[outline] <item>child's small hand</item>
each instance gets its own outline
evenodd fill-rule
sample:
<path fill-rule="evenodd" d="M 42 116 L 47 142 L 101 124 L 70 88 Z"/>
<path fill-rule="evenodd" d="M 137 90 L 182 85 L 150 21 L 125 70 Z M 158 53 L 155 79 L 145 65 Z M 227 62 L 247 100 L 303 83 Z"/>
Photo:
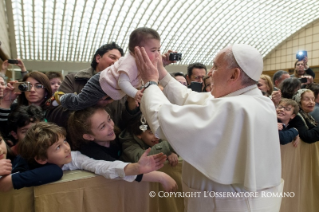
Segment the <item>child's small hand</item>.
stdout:
<path fill-rule="evenodd" d="M 173 153 L 171 153 L 168 157 L 169 164 L 174 167 L 175 166 L 178 164 L 178 158 L 177 154 Z"/>
<path fill-rule="evenodd" d="M 282 130 L 283 128 L 283 127 L 282 123 L 277 123 L 278 129 L 278 130 Z"/>
<path fill-rule="evenodd" d="M 178 186 L 175 180 L 171 177 L 165 173 L 163 172 L 161 172 L 162 176 L 161 177 L 160 182 L 162 185 L 164 189 L 164 191 L 168 192 L 172 192 L 177 190 L 178 188 Z"/>
<path fill-rule="evenodd" d="M 3 176 L 11 174 L 12 169 L 12 165 L 10 160 L 8 159 L 3 159 L 1 160 L 0 161 L 0 176 Z"/>
<path fill-rule="evenodd" d="M 134 98 L 137 106 L 138 107 L 139 105 L 138 102 L 139 104 L 143 95 L 142 91 L 140 90 L 138 90 Z"/>
<path fill-rule="evenodd" d="M 293 142 L 292 142 L 294 147 L 297 147 L 299 145 L 300 139 L 298 134 Z"/>

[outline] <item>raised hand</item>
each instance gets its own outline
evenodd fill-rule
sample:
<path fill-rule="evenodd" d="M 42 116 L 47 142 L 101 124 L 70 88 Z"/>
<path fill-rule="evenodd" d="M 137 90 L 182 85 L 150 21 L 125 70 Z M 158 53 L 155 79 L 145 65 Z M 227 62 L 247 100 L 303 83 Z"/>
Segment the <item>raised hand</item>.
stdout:
<path fill-rule="evenodd" d="M 137 67 L 140 73 L 142 79 L 145 83 L 149 81 L 153 81 L 158 82 L 159 76 L 159 74 L 157 68 L 157 64 L 160 59 L 160 57 L 156 58 L 153 62 L 153 64 L 150 60 L 144 48 L 145 47 L 140 47 L 136 46 L 135 49 L 135 58 Z"/>
<path fill-rule="evenodd" d="M 163 167 L 165 160 L 166 162 L 167 156 L 162 153 L 157 154 L 155 155 L 147 156 L 149 153 L 151 149 L 149 147 L 143 154 L 139 160 L 138 162 L 139 168 L 138 166 L 139 172 L 140 174 L 152 172 L 151 171 L 157 170 Z"/>

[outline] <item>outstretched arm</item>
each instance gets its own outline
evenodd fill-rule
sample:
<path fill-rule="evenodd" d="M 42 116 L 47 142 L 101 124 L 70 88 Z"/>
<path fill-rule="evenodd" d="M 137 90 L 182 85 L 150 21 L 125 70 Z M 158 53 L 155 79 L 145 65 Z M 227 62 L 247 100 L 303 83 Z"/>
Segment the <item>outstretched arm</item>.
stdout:
<path fill-rule="evenodd" d="M 112 162 L 100 160 L 95 160 L 86 156 L 82 154 L 78 151 L 72 151 L 72 162 L 63 166 L 62 169 L 65 170 L 77 170 L 77 169 L 89 171 L 99 175 L 103 175 L 105 178 L 110 179 L 122 178 L 124 180 L 131 182 L 135 180 L 137 175 L 150 172 L 158 169 L 162 167 L 166 159 L 166 156 L 162 154 L 147 156 L 148 152 L 142 155 L 141 160 L 137 163 L 127 163 L 120 161 L 112 161 Z"/>
<path fill-rule="evenodd" d="M 20 189 L 24 187 L 28 187 L 41 185 L 53 182 L 59 180 L 63 175 L 63 173 L 60 167 L 54 164 L 48 164 L 48 165 L 24 172 L 11 174 L 1 178 L 0 181 L 0 191 L 8 191 L 14 188 L 15 189 Z"/>
<path fill-rule="evenodd" d="M 72 93 L 66 94 L 60 97 L 60 101 L 62 106 L 67 109 L 72 110 L 80 110 L 94 105 L 98 103 L 100 99 L 106 95 L 102 89 L 99 82 L 99 78 L 100 74 L 97 74 L 92 77 L 89 80 L 85 85 L 81 92 L 77 95 Z"/>
<path fill-rule="evenodd" d="M 136 163 L 129 164 L 129 165 L 125 167 L 125 172 L 127 175 L 136 174 L 134 175 L 148 173 L 152 171 L 157 170 L 163 167 L 164 163 L 166 160 L 167 156 L 162 153 L 157 154 L 155 155 L 147 156 L 151 150 L 151 148 L 148 148 L 142 155 L 138 162 Z"/>

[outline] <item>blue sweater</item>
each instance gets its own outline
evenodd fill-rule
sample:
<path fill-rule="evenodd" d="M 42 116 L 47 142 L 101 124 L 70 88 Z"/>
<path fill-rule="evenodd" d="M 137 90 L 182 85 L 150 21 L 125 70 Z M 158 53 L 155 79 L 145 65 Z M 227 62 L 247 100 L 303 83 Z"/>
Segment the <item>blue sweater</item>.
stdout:
<path fill-rule="evenodd" d="M 298 132 L 295 128 L 290 128 L 289 130 L 283 123 L 283 128 L 282 130 L 278 130 L 279 132 L 279 137 L 281 146 L 282 145 L 284 145 L 293 141 L 299 133 Z"/>
<path fill-rule="evenodd" d="M 28 187 L 41 185 L 53 182 L 58 180 L 63 176 L 63 172 L 61 168 L 55 164 L 51 164 L 39 165 L 40 166 L 33 169 L 30 169 L 27 163 L 24 159 L 19 156 L 18 156 L 13 160 L 12 165 L 12 182 L 14 189 L 20 189 L 24 187 Z"/>

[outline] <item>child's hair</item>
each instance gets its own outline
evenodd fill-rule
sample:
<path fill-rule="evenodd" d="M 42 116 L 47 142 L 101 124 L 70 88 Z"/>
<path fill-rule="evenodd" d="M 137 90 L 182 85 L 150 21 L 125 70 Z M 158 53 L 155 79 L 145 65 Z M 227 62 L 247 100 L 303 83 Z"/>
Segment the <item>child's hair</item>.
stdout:
<path fill-rule="evenodd" d="M 91 128 L 91 124 L 90 118 L 96 111 L 101 110 L 107 110 L 103 107 L 99 106 L 92 106 L 94 107 L 89 107 L 85 109 L 72 112 L 68 120 L 68 129 L 67 127 L 69 138 L 70 136 L 72 147 L 75 149 L 79 149 L 83 143 L 85 143 L 90 142 L 82 137 L 85 134 L 93 134 Z M 119 130 L 119 129 L 114 126 L 114 130 L 117 135 Z"/>
<path fill-rule="evenodd" d="M 29 124 L 29 123 L 33 123 L 38 121 L 42 121 L 44 120 L 44 116 L 42 111 L 40 107 L 38 106 L 32 105 L 26 106 L 22 105 L 17 108 L 8 116 L 8 120 L 7 125 L 8 123 L 8 129 L 10 133 L 12 131 L 17 132 L 17 129 L 25 126 Z"/>
<path fill-rule="evenodd" d="M 282 103 L 286 105 L 287 106 L 292 106 L 293 108 L 293 114 L 297 115 L 299 111 L 299 107 L 297 102 L 295 100 L 284 98 L 283 97 L 279 103 L 280 104 Z"/>
<path fill-rule="evenodd" d="M 48 76 L 49 80 L 56 78 L 60 78 L 62 82 L 63 78 L 61 74 L 62 73 L 57 72 L 49 72 L 45 74 Z"/>
<path fill-rule="evenodd" d="M 66 133 L 65 129 L 53 123 L 39 122 L 33 126 L 28 130 L 24 140 L 19 143 L 18 148 L 18 152 L 20 153 L 21 157 L 25 159 L 29 164 L 36 164 L 35 158 L 38 159 L 43 159 L 43 160 L 47 159 L 47 149 L 51 146 L 56 142 L 62 137 L 66 137 Z"/>
<path fill-rule="evenodd" d="M 142 124 L 140 118 L 141 120 L 141 115 L 137 117 L 133 119 L 132 119 L 128 125 L 127 130 L 132 134 L 138 136 L 136 135 L 140 135 L 144 132 L 139 128 Z M 150 127 L 146 124 L 148 123 L 144 124 L 147 125 L 147 130 L 150 130 Z"/>
<path fill-rule="evenodd" d="M 134 48 L 137 46 L 141 46 L 144 41 L 148 39 L 155 39 L 160 41 L 160 37 L 157 31 L 153 30 L 154 29 L 143 27 L 141 27 L 136 29 L 130 34 L 129 45 L 129 50 L 130 52 L 134 52 Z"/>

